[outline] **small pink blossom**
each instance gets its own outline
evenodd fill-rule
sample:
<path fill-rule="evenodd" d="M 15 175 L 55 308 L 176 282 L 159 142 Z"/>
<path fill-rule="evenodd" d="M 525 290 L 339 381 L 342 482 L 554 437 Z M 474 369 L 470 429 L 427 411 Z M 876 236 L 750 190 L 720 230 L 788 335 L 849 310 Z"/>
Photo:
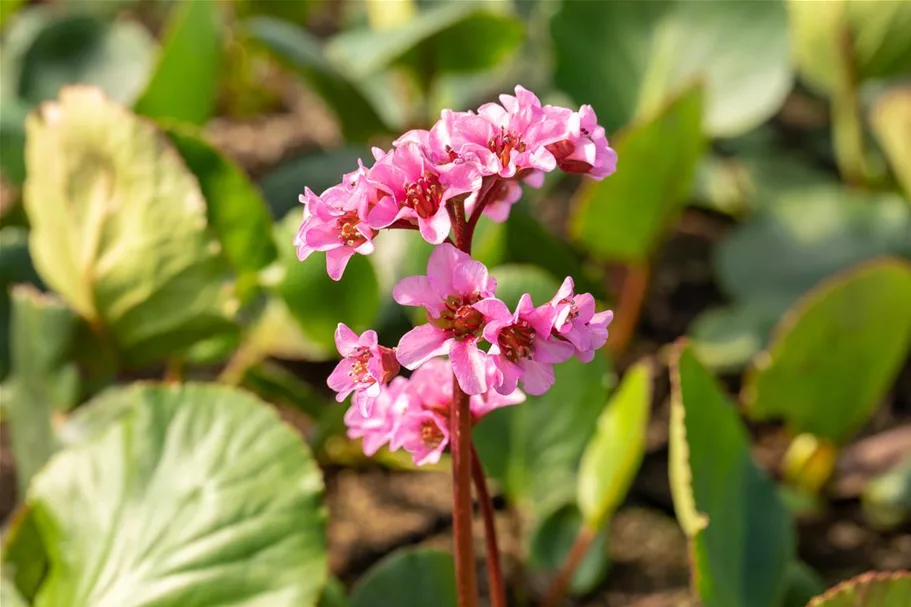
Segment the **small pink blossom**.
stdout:
<path fill-rule="evenodd" d="M 604 346 L 608 337 L 608 326 L 614 317 L 611 310 L 595 313 L 595 298 L 589 293 L 575 295 L 574 290 L 574 283 L 571 277 L 567 277 L 551 302 L 556 312 L 554 323 L 554 333 L 573 344 L 578 359 L 584 362 L 590 362 L 594 356 L 594 352 Z"/>
<path fill-rule="evenodd" d="M 363 451 L 368 457 L 374 455 L 380 448 L 388 443 L 399 434 L 404 414 L 410 408 L 414 406 L 414 398 L 408 390 L 409 381 L 402 377 L 395 377 L 378 395 L 366 416 L 357 404 L 351 404 L 344 417 L 348 437 L 352 439 L 361 438 Z"/>
<path fill-rule="evenodd" d="M 306 205 L 303 220 L 294 240 L 294 244 L 297 248 L 298 259 L 302 261 L 315 251 L 326 251 L 327 274 L 334 280 L 340 280 L 351 257 L 356 253 L 364 255 L 371 254 L 374 250 L 373 239 L 377 232 L 362 222 L 358 210 L 361 194 L 356 187 L 349 189 L 346 181 L 325 191 L 321 196 L 317 196 L 308 187 L 300 200 Z"/>
<path fill-rule="evenodd" d="M 598 125 L 595 113 L 590 105 L 583 105 L 577 113 L 573 113 L 568 121 L 568 137 L 547 146 L 548 150 L 552 152 L 560 169 L 566 172 L 584 174 L 598 181 L 616 172 L 617 154 L 609 145 L 604 128 Z"/>
<path fill-rule="evenodd" d="M 484 316 L 475 306 L 480 300 L 495 295 L 496 281 L 489 276 L 486 266 L 446 242 L 433 250 L 428 262 L 427 275 L 413 276 L 402 279 L 393 290 L 393 297 L 400 305 L 425 307 L 431 322 L 416 327 L 403 336 L 397 348 L 398 360 L 407 368 L 414 369 L 434 357 L 448 354 L 452 362 L 453 370 L 461 388 L 468 394 L 480 394 L 487 390 L 486 371 L 486 354 L 477 344 L 482 335 Z"/>
<path fill-rule="evenodd" d="M 415 220 L 423 237 L 433 244 L 440 244 L 448 237 L 451 227 L 451 221 L 445 203 L 455 196 L 469 193 L 481 186 L 481 175 L 473 165 L 464 164 L 445 171 L 438 171 L 425 158 L 421 148 L 418 144 L 409 141 L 402 144 L 391 153 L 378 160 L 369 172 L 368 181 L 388 195 L 379 199 L 367 215 L 367 223 L 375 228 L 387 227 L 397 219 L 408 219 Z"/>
<path fill-rule="evenodd" d="M 354 392 L 353 404 L 357 405 L 363 416 L 369 415 L 371 407 L 385 385 L 398 374 L 400 368 L 393 349 L 378 345 L 376 332 L 370 329 L 359 336 L 344 324 L 339 323 L 335 333 L 335 340 L 338 351 L 343 357 L 327 380 L 329 387 L 338 393 L 336 397 L 338 402 L 344 401 L 350 393 Z"/>
<path fill-rule="evenodd" d="M 402 436 L 401 447 L 411 454 L 415 465 L 419 466 L 437 463 L 448 445 L 450 435 L 448 422 L 438 414 L 429 410 L 417 410 L 409 409 L 403 417 L 400 432 Z"/>
<path fill-rule="evenodd" d="M 492 344 L 488 354 L 498 369 L 500 382 L 496 389 L 502 394 L 511 394 L 515 389 L 520 380 L 525 391 L 533 396 L 545 393 L 554 383 L 553 364 L 567 361 L 573 354 L 574 350 L 571 344 L 551 335 L 556 311 L 552 306 L 546 305 L 535 308 L 529 295 L 525 294 L 520 299 L 514 314 L 510 313 L 505 304 L 498 299 L 490 298 L 476 304 L 477 309 L 483 312 L 486 323 L 483 333 L 486 340 Z"/>

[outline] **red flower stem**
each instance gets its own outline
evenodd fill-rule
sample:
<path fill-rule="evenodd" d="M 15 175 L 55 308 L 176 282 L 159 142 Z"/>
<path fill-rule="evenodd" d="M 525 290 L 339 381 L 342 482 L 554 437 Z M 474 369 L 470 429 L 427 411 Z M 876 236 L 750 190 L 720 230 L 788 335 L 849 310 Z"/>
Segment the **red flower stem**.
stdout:
<path fill-rule="evenodd" d="M 457 379 L 453 375 L 453 397 L 451 405 L 450 426 L 450 446 L 453 474 L 453 532 L 456 584 L 459 607 L 478 607 L 478 591 L 476 573 L 472 524 L 473 514 L 471 495 L 471 457 L 472 456 L 470 398 L 459 386 Z M 470 236 L 466 239 L 464 201 L 449 200 L 446 206 L 452 222 L 456 247 L 469 254 L 471 249 L 471 241 Z"/>
<path fill-rule="evenodd" d="M 592 542 L 598 534 L 584 523 L 580 528 L 579 532 L 547 594 L 546 599 L 542 602 L 542 607 L 558 607 L 563 599 L 576 570 L 586 555 Z"/>
<path fill-rule="evenodd" d="M 485 208 L 489 203 L 492 197 L 491 193 L 495 191 L 494 186 L 497 182 L 498 178 L 495 176 L 485 178 L 478 196 L 478 201 L 470 217 L 467 221 L 466 232 L 466 236 L 469 244 L 473 237 L 474 230 Z"/>
<path fill-rule="evenodd" d="M 482 464 L 474 446 L 471 445 L 472 474 L 485 528 L 485 544 L 487 555 L 487 568 L 489 580 L 491 604 L 492 607 L 507 607 L 505 586 L 501 569 L 500 558 L 496 530 L 494 509 L 490 497 Z"/>
<path fill-rule="evenodd" d="M 615 321 L 611 326 L 611 338 L 607 344 L 611 354 L 616 356 L 624 352 L 634 336 L 636 327 L 645 302 L 650 278 L 650 268 L 648 263 L 632 262 L 625 267 L 625 274 L 617 301 Z"/>

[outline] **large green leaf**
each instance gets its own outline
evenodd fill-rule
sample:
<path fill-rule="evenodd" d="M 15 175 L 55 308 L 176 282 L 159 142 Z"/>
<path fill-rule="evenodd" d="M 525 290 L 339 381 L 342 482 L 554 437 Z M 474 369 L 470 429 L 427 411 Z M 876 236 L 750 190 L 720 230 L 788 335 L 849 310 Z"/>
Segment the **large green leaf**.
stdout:
<path fill-rule="evenodd" d="M 888 91 L 878 98 L 870 116 L 871 125 L 899 183 L 904 189 L 907 198 L 911 201 L 911 135 L 911 84 Z"/>
<path fill-rule="evenodd" d="M 154 39 L 138 24 L 131 21 L 105 21 L 83 13 L 49 19 L 34 37 L 22 56 L 17 81 L 13 84 L 19 96 L 33 104 L 56 98 L 66 84 L 86 84 L 100 87 L 110 98 L 122 103 L 131 103 L 141 91 L 151 67 L 155 50 Z"/>
<path fill-rule="evenodd" d="M 475 443 L 487 473 L 501 484 L 508 497 L 536 515 L 543 515 L 574 499 L 578 466 L 583 452 L 596 427 L 598 417 L 605 403 L 612 378 L 604 356 L 599 353 L 592 362 L 585 364 L 575 359 L 555 366 L 556 381 L 550 391 L 540 396 L 529 396 L 525 402 L 517 406 L 498 409 L 487 415 L 474 431 Z"/>
<path fill-rule="evenodd" d="M 911 602 L 911 573 L 906 571 L 896 572 L 875 572 L 871 571 L 841 583 L 835 586 L 822 595 L 813 599 L 807 607 L 904 607 Z"/>
<path fill-rule="evenodd" d="M 0 603 L 7 607 L 30 607 L 27 601 L 21 596 L 13 583 L 4 577 L 0 578 Z"/>
<path fill-rule="evenodd" d="M 135 104 L 135 109 L 138 113 L 156 118 L 169 118 L 197 124 L 204 124 L 211 116 L 215 107 L 222 55 L 220 4 L 216 2 L 201 2 L 193 0 L 184 0 L 181 5 L 174 8 L 165 34 L 163 47 L 157 65 L 144 91 Z"/>
<path fill-rule="evenodd" d="M 672 358 L 672 389 L 670 431 L 670 481 L 677 518 L 689 539 L 695 589 L 706 607 L 770 607 L 782 598 L 787 566 L 794 556 L 795 538 L 789 513 L 781 502 L 774 484 L 758 469 L 750 454 L 750 440 L 734 406 L 723 393 L 716 381 L 695 358 L 691 348 L 682 343 L 676 346 Z"/>
<path fill-rule="evenodd" d="M 28 231 L 22 227 L 8 226 L 0 229 L 0 382 L 6 377 L 9 367 L 10 302 L 9 291 L 12 285 L 24 283 L 40 285 L 40 281 L 32 264 L 28 249 Z"/>
<path fill-rule="evenodd" d="M 550 23 L 556 51 L 556 84 L 581 103 L 591 103 L 609 132 L 654 109 L 695 78 L 705 82 L 705 129 L 713 136 L 732 136 L 754 128 L 774 114 L 791 88 L 792 76 L 787 47 L 787 22 L 785 8 L 780 0 L 742 3 L 678 0 L 647 2 L 565 2 Z"/>
<path fill-rule="evenodd" d="M 494 67 L 522 41 L 522 24 L 507 13 L 489 4 L 466 2 L 457 2 L 430 8 L 393 29 L 373 30 L 367 28 L 347 31 L 334 37 L 327 46 L 326 54 L 355 78 L 369 76 L 383 70 L 396 63 L 409 67 L 428 83 L 440 73 L 475 71 Z"/>
<path fill-rule="evenodd" d="M 88 406 L 102 408 L 112 407 L 120 412 L 107 426 L 81 443 L 60 452 L 34 480 L 28 499 L 50 561 L 49 572 L 34 601 L 35 607 L 169 606 L 180 607 L 298 606 L 316 603 L 326 576 L 324 515 L 319 502 L 323 484 L 317 466 L 298 436 L 260 401 L 244 393 L 212 385 L 139 386 L 112 391 Z"/>
<path fill-rule="evenodd" d="M 350 607 L 386 607 L 391 605 L 414 607 L 455 607 L 457 603 L 453 559 L 449 553 L 427 549 L 409 549 L 396 552 L 387 557 L 369 570 L 353 589 L 349 601 Z"/>
<path fill-rule="evenodd" d="M 28 177 L 25 187 L 25 205 L 31 224 L 30 251 L 41 278 L 125 354 L 128 363 L 141 363 L 177 353 L 201 339 L 234 329 L 228 318 L 232 296 L 227 263 L 207 225 L 207 210 L 199 185 L 165 137 L 152 126 L 109 101 L 97 89 L 74 87 L 63 90 L 60 101 L 46 104 L 29 118 L 27 150 Z"/>
<path fill-rule="evenodd" d="M 543 305 L 553 298 L 560 286 L 553 276 L 536 266 L 519 264 L 508 264 L 491 269 L 491 273 L 497 281 L 497 297 L 506 303 L 510 309 L 514 309 L 522 295 L 526 293 L 530 294 L 535 305 Z"/>
<path fill-rule="evenodd" d="M 31 287 L 21 286 L 14 288 L 11 294 L 12 305 L 10 350 L 11 356 L 10 378 L 4 389 L 10 391 L 5 397 L 6 413 L 10 426 L 13 451 L 16 458 L 20 495 L 24 495 L 32 477 L 44 464 L 56 448 L 51 422 L 54 410 L 66 410 L 76 403 L 79 390 L 79 375 L 72 354 L 77 326 L 77 318 L 74 312 L 53 296 L 41 294 Z"/>
<path fill-rule="evenodd" d="M 373 266 L 365 256 L 355 254 L 350 261 L 341 280 L 333 281 L 326 272 L 324 253 L 315 253 L 303 262 L 298 261 L 292 241 L 300 222 L 300 215 L 293 211 L 274 230 L 276 243 L 279 249 L 282 276 L 276 287 L 276 292 L 286 303 L 289 311 L 297 320 L 304 335 L 318 345 L 331 350 L 335 348 L 334 333 L 338 323 L 343 322 L 357 332 L 370 328 L 379 311 L 379 287 Z"/>
<path fill-rule="evenodd" d="M 577 242 L 599 257 L 613 260 L 638 261 L 645 258 L 653 251 L 664 231 L 675 217 L 689 193 L 696 167 L 705 146 L 701 131 L 701 89 L 697 87 L 689 90 L 648 121 L 633 126 L 614 141 L 621 165 L 617 173 L 600 182 L 588 182 L 577 197 L 570 224 L 570 232 Z"/>
<path fill-rule="evenodd" d="M 626 374 L 598 419 L 597 428 L 581 459 L 577 491 L 579 508 L 587 525 L 596 530 L 601 528 L 625 498 L 638 470 L 645 452 L 646 435 L 652 398 L 652 369 L 646 361 L 632 367 Z"/>
<path fill-rule="evenodd" d="M 344 74 L 329 62 L 319 41 L 305 30 L 292 24 L 270 17 L 256 17 L 246 22 L 245 26 L 251 38 L 269 50 L 281 61 L 302 75 L 336 114 L 346 140 L 355 141 L 365 141 L 369 136 L 389 131 L 373 103 L 363 90 L 365 83 Z"/>
<path fill-rule="evenodd" d="M 814 289 L 781 319 L 767 354 L 759 358 L 745 379 L 743 393 L 747 409 L 754 418 L 783 417 L 797 433 L 807 432 L 838 442 L 844 441 L 866 420 L 883 397 L 908 354 L 911 334 L 911 263 L 897 260 L 882 260 L 868 263 L 836 277 Z"/>
<path fill-rule="evenodd" d="M 4 98 L 0 107 L 0 171 L 4 178 L 15 184 L 21 184 L 25 178 L 25 163 L 24 158 L 25 136 L 25 122 L 29 109 L 27 104 L 19 99 L 8 99 Z"/>
<path fill-rule="evenodd" d="M 906 32 L 911 28 L 911 5 L 905 2 L 872 2 L 864 0 L 833 0 L 822 3 L 811 3 L 800 0 L 788 0 L 787 5 L 790 23 L 791 43 L 798 68 L 805 82 L 820 92 L 834 94 L 839 90 L 839 83 L 846 78 L 861 80 L 907 74 L 911 67 L 911 42 Z"/>
<path fill-rule="evenodd" d="M 226 256 L 238 274 L 251 277 L 276 259 L 277 252 L 271 236 L 272 222 L 268 209 L 255 185 L 247 178 L 242 169 L 210 145 L 197 130 L 169 123 L 164 129 L 166 134 L 198 181 L 206 202 L 207 220 L 218 236 Z"/>

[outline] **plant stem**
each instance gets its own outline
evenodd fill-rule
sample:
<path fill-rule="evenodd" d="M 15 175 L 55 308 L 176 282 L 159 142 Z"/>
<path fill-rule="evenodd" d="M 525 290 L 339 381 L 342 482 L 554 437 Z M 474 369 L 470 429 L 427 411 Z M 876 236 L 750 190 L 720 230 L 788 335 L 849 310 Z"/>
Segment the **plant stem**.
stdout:
<path fill-rule="evenodd" d="M 461 389 L 455 377 L 453 377 L 453 397 L 451 406 L 450 439 L 453 473 L 453 531 L 456 581 L 459 607 L 476 607 L 478 595 L 473 542 L 471 488 L 471 420 L 469 398 Z"/>
<path fill-rule="evenodd" d="M 583 523 L 554 581 L 551 586 L 541 607 L 558 607 L 563 599 L 577 568 L 587 553 L 592 542 L 597 535 L 596 531 Z"/>
<path fill-rule="evenodd" d="M 615 319 L 610 328 L 610 338 L 608 342 L 608 347 L 612 355 L 617 355 L 626 349 L 633 337 L 644 303 L 648 288 L 650 275 L 650 269 L 647 263 L 630 263 L 626 268 L 626 274 L 623 280 L 621 292 L 617 301 Z"/>
<path fill-rule="evenodd" d="M 843 26 L 839 32 L 835 50 L 839 65 L 836 71 L 836 89 L 832 99 L 832 136 L 836 162 L 844 180 L 848 185 L 855 186 L 863 185 L 868 181 L 869 173 L 859 99 L 857 69 L 854 58 L 854 44 L 851 33 L 847 26 Z"/>
<path fill-rule="evenodd" d="M 474 446 L 472 444 L 471 453 L 472 474 L 485 528 L 485 543 L 487 555 L 487 568 L 489 580 L 491 604 L 492 607 L 507 607 L 505 587 L 502 574 L 496 529 L 494 509 L 490 497 L 482 464 Z"/>

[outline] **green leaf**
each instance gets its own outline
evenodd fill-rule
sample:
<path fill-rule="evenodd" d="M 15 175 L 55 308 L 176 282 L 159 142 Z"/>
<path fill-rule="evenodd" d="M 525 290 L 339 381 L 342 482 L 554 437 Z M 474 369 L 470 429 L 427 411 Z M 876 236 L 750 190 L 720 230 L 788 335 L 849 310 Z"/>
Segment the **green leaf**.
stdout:
<path fill-rule="evenodd" d="M 579 508 L 588 527 L 596 530 L 602 528 L 625 498 L 638 470 L 645 452 L 647 430 L 652 398 L 652 370 L 649 362 L 641 362 L 629 369 L 597 421 L 597 428 L 581 459 L 577 491 Z"/>
<path fill-rule="evenodd" d="M 74 312 L 53 296 L 41 294 L 31 287 L 22 286 L 13 288 L 11 295 L 11 372 L 7 387 L 5 417 L 9 420 L 13 450 L 16 460 L 20 495 L 24 495 L 34 474 L 40 469 L 57 448 L 51 423 L 52 414 L 56 411 L 64 411 L 75 405 L 79 394 L 79 373 L 71 358 L 77 326 L 77 318 Z"/>
<path fill-rule="evenodd" d="M 6 607 L 29 607 L 29 603 L 20 595 L 14 584 L 6 579 L 6 577 L 0 577 L 0 603 Z"/>
<path fill-rule="evenodd" d="M 338 323 L 344 323 L 357 332 L 370 328 L 379 311 L 379 287 L 375 271 L 369 259 L 362 255 L 355 254 L 351 259 L 340 281 L 333 281 L 326 272 L 325 255 L 318 252 L 302 262 L 298 260 L 292 241 L 300 222 L 299 214 L 293 212 L 276 226 L 274 233 L 282 269 L 284 275 L 275 288 L 277 294 L 283 299 L 305 335 L 319 346 L 334 351 L 334 333 Z"/>
<path fill-rule="evenodd" d="M 580 459 L 587 444 L 593 434 L 613 379 L 606 358 L 599 353 L 592 362 L 585 364 L 574 359 L 555 366 L 556 381 L 550 391 L 540 396 L 530 396 L 519 406 L 502 408 L 489 413 L 475 428 L 473 434 L 477 448 L 488 475 L 499 482 L 510 499 L 533 514 L 541 516 L 575 499 L 576 477 Z"/>
<path fill-rule="evenodd" d="M 0 380 L 5 378 L 9 370 L 10 301 L 9 296 L 9 291 L 13 284 L 27 283 L 40 286 L 40 280 L 35 272 L 28 249 L 28 233 L 26 229 L 14 226 L 8 226 L 0 229 Z"/>
<path fill-rule="evenodd" d="M 515 308 L 521 296 L 526 293 L 530 294 L 535 305 L 541 305 L 550 301 L 556 293 L 560 285 L 550 274 L 538 267 L 530 265 L 508 264 L 491 269 L 491 273 L 497 281 L 497 297 L 503 301 L 511 310 Z"/>
<path fill-rule="evenodd" d="M 12 582 L 17 592 L 31 605 L 47 573 L 48 563 L 47 557 L 33 513 L 27 506 L 20 506 L 12 514 L 6 526 L 3 537 L 2 558 L 3 579 Z"/>
<path fill-rule="evenodd" d="M 750 453 L 750 440 L 734 406 L 723 393 L 717 382 L 696 359 L 690 347 L 680 342 L 676 347 L 671 360 L 672 386 L 670 430 L 670 481 L 677 518 L 689 539 L 695 588 L 706 607 L 766 607 L 777 604 L 783 594 L 787 565 L 794 557 L 795 539 L 790 516 L 779 498 L 774 485 L 755 464 Z"/>
<path fill-rule="evenodd" d="M 870 116 L 871 126 L 899 183 L 904 189 L 907 198 L 911 199 L 911 139 L 908 135 L 911 131 L 911 84 L 888 91 L 878 98 Z"/>
<path fill-rule="evenodd" d="M 154 127 L 104 98 L 100 91 L 84 87 L 65 88 L 59 102 L 48 103 L 29 118 L 26 154 L 28 171 L 23 200 L 31 223 L 30 248 L 36 268 L 44 281 L 122 351 L 128 363 L 139 364 L 178 353 L 198 341 L 234 329 L 229 317 L 232 296 L 228 263 L 220 253 L 221 247 L 207 228 L 207 208 L 197 182 L 174 149 Z"/>
<path fill-rule="evenodd" d="M 28 114 L 28 105 L 18 99 L 3 99 L 0 109 L 0 172 L 4 178 L 17 185 L 21 184 L 25 178 L 25 162 L 24 158 L 25 136 L 25 121 Z"/>
<path fill-rule="evenodd" d="M 868 2 L 860 0 L 836 0 L 815 6 L 800 0 L 787 0 L 792 48 L 797 66 L 804 81 L 813 88 L 821 93 L 836 94 L 840 82 L 846 77 L 856 81 L 907 74 L 911 67 L 911 43 L 906 33 L 911 27 L 911 6 L 903 2 Z M 843 73 L 848 69 L 852 70 L 850 74 Z"/>
<path fill-rule="evenodd" d="M 386 69 L 394 64 L 407 66 L 428 83 L 441 73 L 478 71 L 494 67 L 519 45 L 523 37 L 522 24 L 507 13 L 482 3 L 452 3 L 423 10 L 418 16 L 392 29 L 372 30 L 367 28 L 347 31 L 334 37 L 326 48 L 327 55 L 355 78 L 365 77 Z"/>
<path fill-rule="evenodd" d="M 369 150 L 363 147 L 348 146 L 337 149 L 317 151 L 282 162 L 259 180 L 259 185 L 275 218 L 284 217 L 295 208 L 302 208 L 298 198 L 307 186 L 319 195 L 329 188 L 340 183 L 343 175 L 358 168 L 358 160 L 363 158 L 366 162 L 371 158 Z"/>
<path fill-rule="evenodd" d="M 50 561 L 49 573 L 36 598 L 34 607 L 116 605 L 120 607 L 205 605 L 215 607 L 264 605 L 294 607 L 315 603 L 326 577 L 324 516 L 320 503 L 322 482 L 318 468 L 298 436 L 261 402 L 249 395 L 223 387 L 193 384 L 180 386 L 139 386 L 111 391 L 88 406 L 122 411 L 109 425 L 80 444 L 61 452 L 34 480 L 28 499 Z"/>
<path fill-rule="evenodd" d="M 870 262 L 831 279 L 811 291 L 781 319 L 767 354 L 759 357 L 744 379 L 743 398 L 748 411 L 756 420 L 782 416 L 794 431 L 811 433 L 836 442 L 843 442 L 866 421 L 887 391 L 907 356 L 911 342 L 911 263 L 887 259 Z"/>
<path fill-rule="evenodd" d="M 142 90 L 152 64 L 155 42 L 142 26 L 132 21 L 104 21 L 91 16 L 75 14 L 51 19 L 36 35 L 22 57 L 21 71 L 14 87 L 20 97 L 33 104 L 56 98 L 64 85 L 79 84 L 98 86 L 113 100 L 126 104 L 131 103 Z"/>
<path fill-rule="evenodd" d="M 349 603 L 345 592 L 345 588 L 337 578 L 330 577 L 327 581 L 317 607 L 348 607 Z"/>
<path fill-rule="evenodd" d="M 587 182 L 576 198 L 570 222 L 570 232 L 575 241 L 599 257 L 612 260 L 639 261 L 648 257 L 676 216 L 689 193 L 696 167 L 705 147 L 700 127 L 702 106 L 700 88 L 692 88 L 648 121 L 635 125 L 615 139 L 614 144 L 622 165 L 617 173 L 600 182 Z"/>
<path fill-rule="evenodd" d="M 556 54 L 555 83 L 579 102 L 593 104 L 603 126 L 611 132 L 645 113 L 649 113 L 694 80 L 699 79 L 705 82 L 705 129 L 709 135 L 726 137 L 749 131 L 769 118 L 777 111 L 790 90 L 793 76 L 787 48 L 787 17 L 782 1 L 739 3 L 679 0 L 654 2 L 565 2 L 550 23 Z M 620 157 L 627 171 L 634 163 L 621 153 Z"/>
<path fill-rule="evenodd" d="M 366 141 L 370 136 L 389 131 L 377 109 L 362 89 L 363 83 L 344 74 L 329 62 L 319 41 L 304 29 L 271 17 L 256 17 L 244 23 L 251 39 L 262 45 L 290 68 L 301 74 L 336 114 L 346 141 Z"/>
<path fill-rule="evenodd" d="M 24 0 L 6 0 L 0 4 L 0 25 L 5 24 L 9 18 L 13 15 L 22 7 Z"/>
<path fill-rule="evenodd" d="M 271 238 L 272 222 L 268 209 L 258 190 L 245 175 L 242 169 L 209 144 L 197 130 L 171 123 L 165 126 L 164 131 L 198 181 L 206 203 L 207 219 L 220 240 L 225 256 L 239 275 L 254 279 L 256 273 L 274 261 L 278 254 Z"/>
<path fill-rule="evenodd" d="M 453 559 L 449 553 L 428 549 L 410 549 L 398 551 L 385 558 L 367 572 L 352 590 L 349 603 L 351 607 L 386 607 L 394 605 L 413 607 L 455 607 L 457 603 Z"/>
<path fill-rule="evenodd" d="M 826 588 L 818 573 L 802 562 L 794 560 L 789 564 L 786 575 L 786 588 L 784 596 L 781 602 L 781 607 L 805 607 L 810 600 Z"/>
<path fill-rule="evenodd" d="M 746 366 L 755 355 L 766 345 L 767 337 L 774 326 L 776 318 L 770 314 L 769 307 L 747 301 L 743 303 L 721 308 L 709 309 L 699 315 L 689 327 L 688 332 L 692 339 L 692 345 L 699 359 L 710 369 L 721 372 L 738 371 Z"/>
<path fill-rule="evenodd" d="M 885 472 L 869 480 L 862 494 L 862 502 L 864 517 L 873 528 L 884 530 L 892 530 L 898 527 L 911 518 L 911 455 L 906 455 L 903 460 L 897 463 Z"/>
<path fill-rule="evenodd" d="M 572 505 L 567 505 L 546 516 L 533 532 L 530 547 L 529 564 L 533 570 L 554 572 L 560 569 L 585 523 L 578 509 Z M 586 594 L 592 591 L 604 580 L 610 565 L 610 555 L 608 549 L 609 530 L 605 526 L 597 534 L 590 544 L 586 553 L 576 569 L 569 585 L 569 591 L 576 596 Z"/>
<path fill-rule="evenodd" d="M 222 56 L 222 50 L 220 4 L 216 2 L 200 2 L 192 0 L 186 0 L 173 9 L 167 26 L 162 50 L 157 65 L 144 91 L 135 104 L 135 112 L 155 118 L 167 118 L 202 125 L 212 116 L 215 108 Z"/>
<path fill-rule="evenodd" d="M 904 607 L 911 602 L 911 575 L 907 571 L 893 572 L 880 572 L 870 571 L 835 586 L 822 595 L 813 599 L 807 607 Z"/>

